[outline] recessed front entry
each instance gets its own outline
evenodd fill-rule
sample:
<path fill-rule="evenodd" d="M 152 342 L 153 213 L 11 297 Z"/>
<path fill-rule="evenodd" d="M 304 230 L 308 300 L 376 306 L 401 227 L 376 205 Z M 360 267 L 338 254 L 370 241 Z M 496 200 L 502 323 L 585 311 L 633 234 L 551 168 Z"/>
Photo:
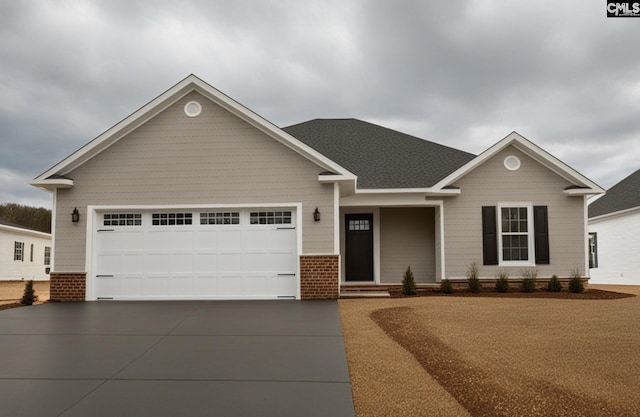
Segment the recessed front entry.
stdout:
<path fill-rule="evenodd" d="M 373 214 L 345 214 L 345 225 L 346 229 L 345 238 L 345 281 L 374 281 L 373 264 Z"/>

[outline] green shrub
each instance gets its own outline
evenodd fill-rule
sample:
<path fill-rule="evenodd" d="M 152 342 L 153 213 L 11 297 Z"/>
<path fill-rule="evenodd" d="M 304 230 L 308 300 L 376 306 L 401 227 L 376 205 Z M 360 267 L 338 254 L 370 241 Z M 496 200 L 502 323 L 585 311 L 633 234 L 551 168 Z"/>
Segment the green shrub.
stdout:
<path fill-rule="evenodd" d="M 34 301 L 38 300 L 33 287 L 33 280 L 28 280 L 30 281 L 26 281 L 23 296 L 21 300 L 21 303 L 27 305 L 32 305 Z"/>
<path fill-rule="evenodd" d="M 522 275 L 523 279 L 520 287 L 520 291 L 527 293 L 535 292 L 536 288 L 537 269 L 533 268 L 534 269 L 522 269 Z"/>
<path fill-rule="evenodd" d="M 482 286 L 478 276 L 479 276 L 479 269 L 477 263 L 473 262 L 470 266 L 467 272 L 467 276 L 468 288 L 470 292 L 475 293 L 480 293 Z"/>
<path fill-rule="evenodd" d="M 579 270 L 574 270 L 571 274 L 569 282 L 569 292 L 574 293 L 583 293 L 585 289 L 584 286 L 581 275 L 578 271 Z"/>
<path fill-rule="evenodd" d="M 508 275 L 506 271 L 500 271 L 498 275 L 497 280 L 495 286 L 495 291 L 501 293 L 507 293 L 509 290 L 509 286 Z"/>
<path fill-rule="evenodd" d="M 440 286 L 440 291 L 443 293 L 448 294 L 452 294 L 453 292 L 453 287 L 450 280 L 446 278 L 441 281 Z"/>
<path fill-rule="evenodd" d="M 551 278 L 548 283 L 548 291 L 553 292 L 558 292 L 562 291 L 562 284 L 558 278 L 557 275 L 554 274 Z"/>
<path fill-rule="evenodd" d="M 403 277 L 402 284 L 402 293 L 405 295 L 413 295 L 417 294 L 415 281 L 414 276 L 409 266 L 405 272 Z"/>

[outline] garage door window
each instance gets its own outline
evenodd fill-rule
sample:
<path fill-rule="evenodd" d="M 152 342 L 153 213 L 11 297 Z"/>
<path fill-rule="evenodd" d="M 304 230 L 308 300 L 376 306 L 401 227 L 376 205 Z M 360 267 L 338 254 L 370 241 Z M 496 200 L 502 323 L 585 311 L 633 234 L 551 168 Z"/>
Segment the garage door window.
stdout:
<path fill-rule="evenodd" d="M 214 212 L 212 213 L 200 213 L 200 225 L 236 225 L 240 224 L 240 212 Z"/>
<path fill-rule="evenodd" d="M 152 213 L 152 225 L 155 226 L 180 225 L 192 225 L 192 213 Z"/>
<path fill-rule="evenodd" d="M 250 212 L 250 224 L 254 225 L 263 224 L 291 224 L 292 220 L 291 211 L 267 211 L 263 212 Z"/>
<path fill-rule="evenodd" d="M 110 214 L 104 214 L 103 219 L 103 226 L 140 226 L 142 223 L 142 218 L 140 213 L 112 213 Z"/>

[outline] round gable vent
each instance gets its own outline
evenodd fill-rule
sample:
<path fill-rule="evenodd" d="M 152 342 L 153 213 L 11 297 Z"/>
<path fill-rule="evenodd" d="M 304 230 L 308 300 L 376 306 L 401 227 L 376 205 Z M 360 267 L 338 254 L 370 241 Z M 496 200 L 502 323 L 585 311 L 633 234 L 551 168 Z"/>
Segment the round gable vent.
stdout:
<path fill-rule="evenodd" d="M 184 110 L 185 114 L 189 117 L 196 117 L 201 113 L 202 109 L 202 107 L 199 102 L 195 101 L 190 101 L 185 105 Z"/>
<path fill-rule="evenodd" d="M 512 155 L 508 156 L 504 159 L 504 167 L 511 171 L 515 171 L 519 169 L 521 165 L 521 162 L 518 157 Z"/>

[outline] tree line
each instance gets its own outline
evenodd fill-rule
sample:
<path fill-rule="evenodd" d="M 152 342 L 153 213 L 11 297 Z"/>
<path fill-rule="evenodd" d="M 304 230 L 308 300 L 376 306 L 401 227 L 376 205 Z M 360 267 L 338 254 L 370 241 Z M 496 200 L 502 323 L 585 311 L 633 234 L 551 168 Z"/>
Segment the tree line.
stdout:
<path fill-rule="evenodd" d="M 51 233 L 51 210 L 41 207 L 34 207 L 12 203 L 8 203 L 0 205 L 0 218 L 9 222 L 17 224 L 21 226 L 47 233 Z"/>

